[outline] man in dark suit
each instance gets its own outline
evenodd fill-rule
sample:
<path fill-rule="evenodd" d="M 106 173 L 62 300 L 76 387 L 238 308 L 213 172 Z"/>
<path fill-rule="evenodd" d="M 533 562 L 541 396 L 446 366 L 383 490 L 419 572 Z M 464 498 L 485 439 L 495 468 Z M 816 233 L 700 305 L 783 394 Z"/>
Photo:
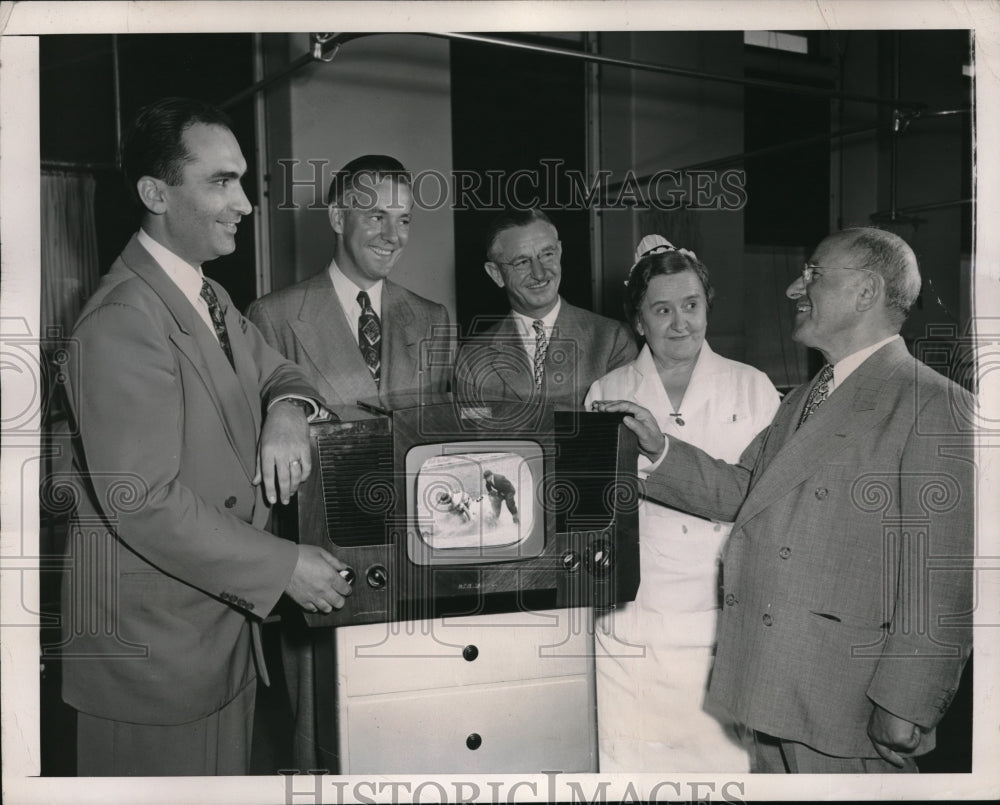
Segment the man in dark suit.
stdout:
<path fill-rule="evenodd" d="M 935 748 L 935 727 L 953 698 L 971 646 L 974 484 L 969 417 L 975 403 L 968 393 L 910 356 L 898 332 L 922 285 L 914 254 L 903 240 L 888 232 L 860 227 L 835 234 L 822 241 L 786 294 L 797 303 L 793 339 L 821 351 L 828 363 L 814 380 L 789 393 L 771 424 L 751 443 L 736 466 L 726 464 L 681 441 L 665 439 L 646 410 L 625 402 L 599 404 L 600 409 L 631 412 L 625 421 L 639 436 L 641 449 L 656 462 L 644 490 L 650 498 L 701 516 L 734 522 L 723 560 L 724 599 L 709 695 L 754 731 L 756 772 L 843 773 L 918 771 L 914 758 Z"/>
<path fill-rule="evenodd" d="M 141 109 L 123 141 L 122 166 L 142 214 L 141 225 L 82 312 L 73 334 L 78 346 L 77 387 L 68 395 L 78 432 L 72 456 L 79 484 L 71 547 L 72 562 L 63 587 L 63 696 L 78 712 L 78 774 L 83 775 L 178 775 L 243 774 L 248 772 L 257 673 L 267 679 L 261 653 L 259 625 L 283 593 L 312 613 L 341 607 L 351 588 L 339 574 L 345 565 L 324 550 L 283 541 L 264 531 L 268 502 L 287 501 L 310 471 L 307 412 L 316 412 L 319 394 L 300 369 L 279 355 L 235 309 L 225 289 L 202 276 L 201 264 L 233 251 L 238 223 L 252 208 L 239 183 L 247 165 L 224 113 L 202 102 L 173 97 Z"/>
<path fill-rule="evenodd" d="M 267 295 L 252 303 L 247 313 L 273 347 L 305 370 L 330 405 L 354 405 L 358 400 L 379 401 L 400 393 L 438 393 L 446 391 L 451 372 L 451 341 L 447 308 L 422 297 L 388 279 L 408 243 L 411 214 L 410 176 L 400 162 L 390 156 L 366 155 L 349 162 L 334 176 L 328 194 L 328 216 L 336 237 L 332 262 L 321 271 L 305 281 Z"/>
<path fill-rule="evenodd" d="M 637 346 L 626 325 L 571 305 L 560 297 L 561 245 L 556 228 L 540 209 L 506 211 L 494 221 L 487 235 L 485 270 L 498 287 L 505 289 L 512 311 L 482 336 L 473 336 L 462 345 L 456 363 L 454 391 L 465 402 L 500 400 L 549 403 L 569 407 L 580 407 L 592 382 L 637 357 Z"/>
<path fill-rule="evenodd" d="M 399 160 L 383 155 L 365 155 L 348 162 L 333 178 L 328 193 L 328 216 L 336 239 L 331 263 L 312 278 L 255 300 L 246 313 L 272 347 L 300 366 L 330 406 L 353 406 L 359 401 L 381 403 L 392 408 L 394 396 L 409 397 L 408 403 L 447 391 L 453 354 L 448 312 L 443 305 L 426 299 L 388 279 L 405 248 L 409 237 L 412 204 L 409 174 Z M 282 654 L 295 722 L 293 756 L 297 769 L 317 769 L 312 641 L 319 638 L 295 612 L 282 613 Z M 282 512 L 278 532 L 295 531 L 294 512 Z"/>
<path fill-rule="evenodd" d="M 492 510 L 493 519 L 498 520 L 500 515 L 501 503 L 505 502 L 508 510 L 512 517 L 514 523 L 519 523 L 518 511 L 515 501 L 516 491 L 512 483 L 505 476 L 493 473 L 490 469 L 483 473 L 486 491 L 490 499 Z"/>

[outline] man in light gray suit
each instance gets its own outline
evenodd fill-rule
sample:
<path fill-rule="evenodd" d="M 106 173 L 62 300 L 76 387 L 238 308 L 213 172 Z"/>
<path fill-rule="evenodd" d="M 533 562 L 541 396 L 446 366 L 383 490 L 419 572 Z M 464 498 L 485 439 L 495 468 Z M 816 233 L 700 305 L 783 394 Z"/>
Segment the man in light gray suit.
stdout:
<path fill-rule="evenodd" d="M 331 406 L 353 405 L 360 400 L 385 402 L 390 394 L 417 392 L 438 393 L 446 391 L 451 372 L 449 318 L 446 308 L 395 283 L 388 277 L 407 245 L 411 216 L 410 176 L 401 163 L 389 156 L 366 155 L 349 162 L 333 178 L 328 194 L 328 216 L 336 238 L 332 262 L 312 278 L 257 299 L 248 309 L 248 317 L 260 329 L 268 343 L 303 368 Z"/>
<path fill-rule="evenodd" d="M 562 248 L 555 226 L 541 209 L 507 211 L 495 219 L 487 235 L 485 270 L 497 286 L 505 290 L 512 311 L 482 336 L 474 336 L 463 344 L 456 361 L 454 392 L 464 402 L 499 400 L 545 403 L 574 408 L 581 406 L 591 383 L 606 373 L 633 360 L 638 355 L 635 341 L 625 324 L 568 304 L 559 294 Z"/>
<path fill-rule="evenodd" d="M 391 156 L 365 155 L 352 160 L 334 175 L 328 194 L 328 216 L 336 238 L 332 262 L 312 278 L 257 299 L 248 309 L 248 316 L 271 346 L 300 366 L 330 406 L 354 406 L 359 400 L 392 407 L 392 397 L 397 394 L 419 399 L 447 391 L 451 373 L 452 344 L 447 309 L 406 289 L 387 278 L 408 244 L 411 216 L 410 176 L 402 164 Z M 317 767 L 312 641 L 320 639 L 294 611 L 286 610 L 282 618 L 282 650 L 295 724 L 293 753 L 296 766 L 304 771 Z M 284 511 L 277 526 L 280 533 L 297 531 L 293 512 Z"/>
<path fill-rule="evenodd" d="M 708 518 L 734 521 L 723 562 L 724 596 L 709 696 L 754 731 L 757 772 L 876 773 L 918 770 L 914 758 L 935 748 L 935 727 L 953 699 L 971 644 L 974 471 L 968 418 L 975 404 L 970 394 L 910 356 L 898 332 L 922 285 L 915 256 L 903 239 L 882 230 L 858 228 L 831 235 L 820 244 L 787 294 L 796 304 L 793 339 L 821 351 L 828 363 L 814 380 L 789 393 L 769 426 L 756 437 L 735 466 L 716 460 L 678 439 L 667 442 L 646 410 L 627 402 L 600 403 L 599 409 L 630 412 L 624 422 L 638 434 L 642 451 L 655 462 L 644 493 L 662 503 Z"/>

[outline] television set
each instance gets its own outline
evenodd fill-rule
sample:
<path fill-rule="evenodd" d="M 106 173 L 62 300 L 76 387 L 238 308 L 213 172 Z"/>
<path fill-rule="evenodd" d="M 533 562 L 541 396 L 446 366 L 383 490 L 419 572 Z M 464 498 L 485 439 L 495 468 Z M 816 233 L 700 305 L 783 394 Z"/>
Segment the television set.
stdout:
<path fill-rule="evenodd" d="M 348 564 L 353 591 L 343 610 L 304 615 L 311 626 L 329 626 L 577 606 L 609 607 L 634 599 L 639 584 L 637 447 L 634 434 L 621 423 L 621 415 L 564 411 L 500 402 L 470 407 L 448 400 L 378 409 L 369 405 L 337 410 L 338 419 L 311 424 L 313 472 L 298 492 L 298 539 L 322 546 Z"/>

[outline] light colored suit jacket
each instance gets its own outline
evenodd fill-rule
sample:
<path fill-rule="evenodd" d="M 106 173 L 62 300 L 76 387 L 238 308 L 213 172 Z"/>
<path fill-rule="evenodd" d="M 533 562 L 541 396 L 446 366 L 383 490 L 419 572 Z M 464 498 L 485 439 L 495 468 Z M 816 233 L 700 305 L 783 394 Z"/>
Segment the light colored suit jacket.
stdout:
<path fill-rule="evenodd" d="M 651 498 L 698 515 L 735 521 L 724 557 L 724 600 L 710 694 L 736 718 L 754 729 L 840 757 L 876 757 L 866 729 L 874 703 L 926 730 L 916 755 L 934 748 L 934 728 L 952 700 L 971 646 L 971 559 L 974 555 L 972 437 L 960 417 L 971 409 L 971 395 L 910 356 L 898 339 L 875 352 L 834 391 L 801 428 L 796 428 L 810 383 L 787 395 L 771 426 L 752 442 L 737 465 L 726 464 L 681 441 L 672 439 L 664 461 L 647 479 L 645 491 Z"/>
<path fill-rule="evenodd" d="M 541 395 L 534 382 L 534 372 L 513 315 L 509 314 L 484 334 L 470 338 L 461 346 L 456 362 L 454 388 L 456 396 L 466 402 L 507 400 L 517 402 L 547 403 L 575 408 L 580 408 L 591 384 L 610 371 L 635 359 L 638 353 L 635 341 L 625 324 L 574 306 L 562 300 L 546 353 Z"/>
<path fill-rule="evenodd" d="M 389 280 L 385 280 L 382 299 L 381 383 L 376 386 L 338 299 L 328 272 L 325 270 L 306 280 L 260 298 L 250 305 L 247 314 L 271 346 L 303 368 L 328 403 L 335 406 L 353 406 L 360 400 L 387 402 L 386 395 L 398 393 L 441 393 L 446 391 L 452 370 L 453 352 L 447 309 L 442 305 L 428 300 Z"/>
<path fill-rule="evenodd" d="M 72 707 L 95 716 L 135 723 L 180 724 L 211 714 L 232 700 L 254 677 L 254 648 L 260 665 L 258 620 L 267 615 L 287 586 L 297 559 L 297 547 L 262 530 L 268 515 L 260 489 L 252 484 L 263 413 L 270 401 L 283 394 L 319 397 L 300 369 L 277 354 L 233 305 L 224 288 L 212 283 L 223 307 L 236 367 L 235 374 L 212 332 L 173 282 L 133 236 L 82 312 L 73 334 L 79 348 L 71 357 L 69 402 L 78 431 L 73 450 L 80 496 L 70 546 L 71 570 L 65 576 L 63 591 L 64 698 Z"/>

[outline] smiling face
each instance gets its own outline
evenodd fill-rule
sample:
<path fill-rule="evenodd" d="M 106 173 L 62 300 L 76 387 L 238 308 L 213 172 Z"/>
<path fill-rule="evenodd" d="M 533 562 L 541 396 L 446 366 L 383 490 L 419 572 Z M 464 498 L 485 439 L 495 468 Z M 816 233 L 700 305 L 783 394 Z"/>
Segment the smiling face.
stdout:
<path fill-rule="evenodd" d="M 143 176 L 139 183 L 140 196 L 150 213 L 146 220 L 150 233 L 165 246 L 190 264 L 197 266 L 234 251 L 237 226 L 243 216 L 253 210 L 239 182 L 248 167 L 234 136 L 226 127 L 196 123 L 183 131 L 182 140 L 189 158 L 182 166 L 180 184 L 170 185 L 160 179 Z"/>
<path fill-rule="evenodd" d="M 865 271 L 852 270 L 858 263 L 857 255 L 849 248 L 849 242 L 842 238 L 832 237 L 821 242 L 807 262 L 814 267 L 812 281 L 807 285 L 801 275 L 786 289 L 786 295 L 796 303 L 792 338 L 798 342 L 821 351 L 832 364 L 857 349 L 863 323 L 859 307 L 863 286 L 869 276 Z"/>
<path fill-rule="evenodd" d="M 485 270 L 498 286 L 505 289 L 512 309 L 532 318 L 541 318 L 553 309 L 557 301 L 561 276 L 561 247 L 555 227 L 543 221 L 535 221 L 527 225 L 505 229 L 498 234 L 490 251 L 491 260 L 485 263 Z"/>
<path fill-rule="evenodd" d="M 365 186 L 363 192 L 347 193 L 344 207 L 334 205 L 329 208 L 331 226 L 339 236 L 335 252 L 335 260 L 341 271 L 359 287 L 366 289 L 388 276 L 401 255 L 408 241 L 412 203 L 409 185 L 389 177 L 377 183 Z"/>
<path fill-rule="evenodd" d="M 646 340 L 657 364 L 665 369 L 697 360 L 704 339 L 707 326 L 707 302 L 703 285 L 695 272 L 690 269 L 676 273 L 657 275 L 651 278 L 638 311 L 636 329 Z"/>

